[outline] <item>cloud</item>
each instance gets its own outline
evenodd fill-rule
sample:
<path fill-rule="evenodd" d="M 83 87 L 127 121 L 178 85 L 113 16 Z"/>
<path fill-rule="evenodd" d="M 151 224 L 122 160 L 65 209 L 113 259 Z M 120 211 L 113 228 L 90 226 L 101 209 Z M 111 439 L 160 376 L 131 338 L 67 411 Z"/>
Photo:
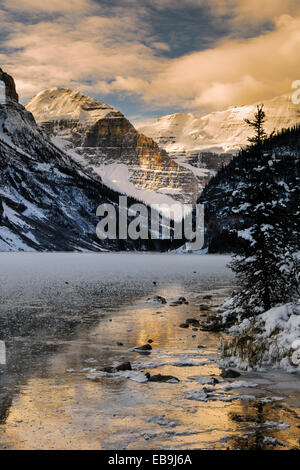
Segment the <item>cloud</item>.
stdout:
<path fill-rule="evenodd" d="M 52 86 L 59 86 L 78 87 L 83 90 L 108 93 L 110 89 L 117 89 L 109 84 L 113 81 L 120 84 L 120 88 L 130 92 L 134 90 L 134 80 L 130 78 L 131 85 L 127 87 L 122 85 L 122 80 L 133 75 L 140 81 L 157 72 L 165 59 L 156 54 L 161 50 L 167 49 L 168 45 L 157 41 L 151 33 L 148 24 L 142 22 L 138 15 L 133 12 L 126 12 L 118 9 L 118 13 L 110 17 L 98 15 L 78 15 L 74 13 L 64 16 L 60 16 L 59 20 L 41 20 L 33 24 L 18 22 L 11 23 L 11 32 L 2 43 L 6 50 L 6 54 L 0 54 L 0 62 L 8 71 L 14 75 L 19 90 L 24 99 L 44 88 Z"/>
<path fill-rule="evenodd" d="M 3 6 L 9 10 L 18 11 L 23 13 L 26 12 L 35 12 L 33 13 L 42 12 L 52 13 L 67 12 L 81 12 L 86 11 L 87 8 L 94 8 L 94 2 L 87 0 L 48 0 L 50 1 L 42 0 L 3 0 Z"/>
<path fill-rule="evenodd" d="M 189 109 L 205 108 L 210 109 L 218 109 L 231 105 L 244 104 L 270 98 L 276 95 L 288 92 L 291 88 L 291 82 L 298 77 L 299 69 L 297 59 L 300 48 L 300 18 L 292 18 L 286 15 L 277 19 L 274 31 L 263 34 L 255 38 L 244 40 L 230 40 L 224 41 L 212 49 L 193 53 L 177 59 L 169 60 L 162 64 L 158 72 L 149 76 L 145 79 L 129 76 L 118 76 L 110 85 L 110 90 L 115 91 L 119 90 L 140 93 L 146 102 L 158 104 L 162 102 Z"/>
<path fill-rule="evenodd" d="M 300 13 L 300 6 L 298 0 L 264 0 L 263 2 L 260 0 L 226 0 L 226 3 L 222 0 L 212 0 L 211 7 L 215 14 L 230 14 L 234 18 L 235 22 L 257 22 L 272 21 L 284 14 L 296 15 Z M 193 2 L 194 0 L 186 0 Z M 195 0 L 196 4 L 197 0 Z"/>
<path fill-rule="evenodd" d="M 244 21 L 273 21 L 273 27 L 250 39 L 235 39 L 231 36 L 217 42 L 212 48 L 173 58 L 166 56 L 173 44 L 165 42 L 154 34 L 149 7 L 164 8 L 181 8 L 188 5 L 203 6 L 208 3 L 201 0 L 146 0 L 139 9 L 137 0 L 124 0 L 107 5 L 90 0 L 59 0 L 39 2 L 35 0 L 5 0 L 6 9 L 0 12 L 0 24 L 9 25 L 0 53 L 0 65 L 14 76 L 23 101 L 45 88 L 60 86 L 75 88 L 94 95 L 119 94 L 123 96 L 130 95 L 141 99 L 151 107 L 174 106 L 187 109 L 219 109 L 228 105 L 243 104 L 261 100 L 289 91 L 292 81 L 299 78 L 297 59 L 300 48 L 300 6 L 294 0 L 288 0 L 283 4 L 276 0 L 261 2 L 257 0 L 246 1 L 242 0 L 213 0 L 209 2 L 211 14 L 219 18 L 223 15 L 230 15 L 229 21 L 239 25 Z M 32 12 L 37 7 L 33 21 L 23 20 L 20 12 Z"/>
<path fill-rule="evenodd" d="M 263 2 L 260 0 L 210 0 L 208 3 L 207 0 L 148 0 L 152 5 L 161 10 L 170 8 L 185 9 L 189 7 L 197 7 L 208 8 L 211 15 L 217 17 L 225 15 L 230 16 L 236 22 L 258 22 L 271 21 L 284 14 L 296 15 L 300 13 L 300 6 L 298 0 L 264 0 Z"/>

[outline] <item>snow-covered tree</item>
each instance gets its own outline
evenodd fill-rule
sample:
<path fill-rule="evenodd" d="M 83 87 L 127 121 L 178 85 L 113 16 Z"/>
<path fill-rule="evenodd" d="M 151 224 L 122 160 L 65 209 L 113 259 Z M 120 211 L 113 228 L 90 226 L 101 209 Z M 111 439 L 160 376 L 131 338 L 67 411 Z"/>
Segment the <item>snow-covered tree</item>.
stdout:
<path fill-rule="evenodd" d="M 255 116 L 255 120 L 248 122 L 250 126 L 256 129 L 256 134 L 251 140 L 255 145 L 249 147 L 245 152 L 243 163 L 237 170 L 239 174 L 239 182 L 233 194 L 233 200 L 232 215 L 237 217 L 239 221 L 238 236 L 244 239 L 244 243 L 240 247 L 238 252 L 231 263 L 231 267 L 236 274 L 240 290 L 234 297 L 234 304 L 242 309 L 244 316 L 251 316 L 270 308 L 278 303 L 290 300 L 297 281 L 297 269 L 292 242 L 291 231 L 298 232 L 291 227 L 292 207 L 295 208 L 295 203 L 291 204 L 291 195 L 294 188 L 282 179 L 282 158 L 278 158 L 275 152 L 268 151 L 265 144 L 265 138 L 266 134 L 263 127 L 265 116 L 262 107 L 258 107 L 258 111 Z"/>

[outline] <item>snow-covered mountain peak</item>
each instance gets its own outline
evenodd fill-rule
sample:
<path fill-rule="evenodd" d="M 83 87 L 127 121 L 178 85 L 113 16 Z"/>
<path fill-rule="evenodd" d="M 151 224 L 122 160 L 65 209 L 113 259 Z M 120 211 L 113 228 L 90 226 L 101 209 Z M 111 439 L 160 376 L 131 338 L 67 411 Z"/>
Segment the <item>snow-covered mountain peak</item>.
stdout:
<path fill-rule="evenodd" d="M 247 144 L 251 131 L 248 126 L 244 121 L 245 118 L 252 119 L 256 110 L 256 106 L 262 103 L 256 103 L 249 105 L 237 106 L 233 106 L 221 111 L 216 111 L 203 116 L 198 116 L 192 113 L 178 113 L 161 117 L 157 121 L 152 124 L 143 126 L 137 126 L 138 130 L 148 136 L 153 138 L 162 147 L 169 152 L 195 151 L 196 150 L 203 151 L 210 150 L 219 152 L 234 151 Z M 293 126 L 300 123 L 300 107 L 292 103 L 291 94 L 285 94 L 263 102 L 266 115 L 266 130 L 269 134 L 275 129 L 276 131 Z"/>
<path fill-rule="evenodd" d="M 35 117 L 38 122 L 58 121 L 62 120 L 86 122 L 94 123 L 101 119 L 117 117 L 123 116 L 118 110 L 107 104 L 85 95 L 78 91 L 65 88 L 52 88 L 43 91 L 34 96 L 27 104 L 26 107 Z"/>

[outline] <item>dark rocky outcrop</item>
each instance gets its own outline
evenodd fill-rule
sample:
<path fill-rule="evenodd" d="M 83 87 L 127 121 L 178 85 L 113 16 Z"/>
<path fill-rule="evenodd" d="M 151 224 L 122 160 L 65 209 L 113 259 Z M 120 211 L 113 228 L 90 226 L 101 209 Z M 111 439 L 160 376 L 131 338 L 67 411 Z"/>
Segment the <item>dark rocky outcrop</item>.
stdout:
<path fill-rule="evenodd" d="M 14 79 L 0 68 L 0 81 L 2 81 L 5 83 L 6 91 L 6 97 L 15 101 L 18 102 L 19 99 L 16 90 Z"/>

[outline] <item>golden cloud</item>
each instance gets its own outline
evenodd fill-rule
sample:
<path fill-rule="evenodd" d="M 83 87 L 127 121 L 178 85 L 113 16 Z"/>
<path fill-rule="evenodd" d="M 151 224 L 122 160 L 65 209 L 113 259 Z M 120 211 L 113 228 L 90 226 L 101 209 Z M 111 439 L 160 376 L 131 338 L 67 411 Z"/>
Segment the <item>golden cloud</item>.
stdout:
<path fill-rule="evenodd" d="M 153 34 L 150 26 L 137 9 L 117 9 L 111 17 L 103 16 L 101 8 L 93 4 L 93 10 L 89 10 L 90 0 L 73 0 L 73 11 L 64 11 L 71 2 L 63 0 L 43 3 L 50 8 L 60 8 L 59 21 L 39 21 L 34 24 L 26 24 L 12 20 L 10 33 L 3 44 L 9 50 L 8 54 L 0 54 L 0 64 L 15 76 L 18 89 L 23 100 L 44 89 L 54 86 L 64 86 L 78 88 L 87 93 L 118 93 L 138 95 L 146 102 L 155 106 L 170 105 L 193 109 L 204 108 L 208 110 L 267 99 L 290 90 L 291 82 L 299 78 L 297 58 L 300 47 L 300 15 L 286 14 L 300 10 L 293 0 L 284 3 L 274 0 L 258 4 L 258 0 L 247 1 L 241 0 L 211 1 L 216 15 L 226 13 L 231 6 L 235 22 L 241 21 L 247 17 L 254 20 L 259 11 L 259 20 L 272 19 L 275 28 L 251 39 L 228 39 L 207 50 L 196 52 L 177 58 L 169 58 L 160 53 L 168 49 L 169 45 L 161 42 Z M 29 9 L 35 5 L 35 0 L 9 1 L 10 8 L 14 8 L 15 3 L 25 5 Z M 202 0 L 182 0 L 189 3 L 203 4 Z M 76 6 L 89 13 L 78 14 Z M 161 0 L 152 0 L 158 5 Z"/>
<path fill-rule="evenodd" d="M 87 11 L 87 8 L 91 9 L 95 7 L 95 5 L 92 1 L 88 0 L 51 0 L 47 1 L 35 0 L 3 0 L 3 6 L 9 10 L 24 12 L 28 11 L 31 12 L 44 12 L 48 13 L 71 12 L 82 12 Z"/>

